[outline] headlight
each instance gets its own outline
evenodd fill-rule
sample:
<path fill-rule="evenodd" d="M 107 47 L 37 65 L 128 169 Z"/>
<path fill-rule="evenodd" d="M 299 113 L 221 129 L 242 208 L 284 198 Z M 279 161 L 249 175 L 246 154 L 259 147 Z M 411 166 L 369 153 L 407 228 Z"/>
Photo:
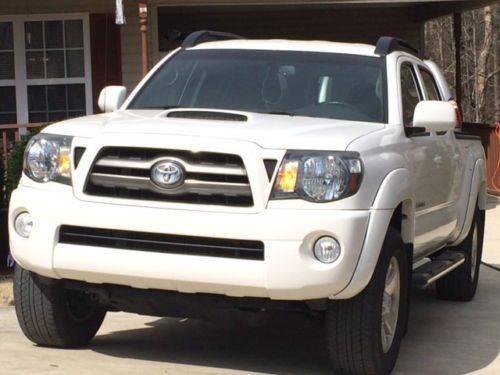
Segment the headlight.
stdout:
<path fill-rule="evenodd" d="M 362 163 L 357 153 L 349 152 L 325 152 L 289 151 L 280 166 L 271 199 L 284 199 L 299 198 L 316 202 L 328 202 L 344 198 L 354 194 L 358 191 L 362 176 Z"/>
<path fill-rule="evenodd" d="M 38 182 L 45 183 L 51 181 L 59 182 L 67 184 L 71 184 L 71 161 L 70 154 L 72 137 L 46 134 L 41 133 L 35 136 L 30 140 L 26 148 L 24 155 L 23 169 L 25 174 L 30 178 Z"/>

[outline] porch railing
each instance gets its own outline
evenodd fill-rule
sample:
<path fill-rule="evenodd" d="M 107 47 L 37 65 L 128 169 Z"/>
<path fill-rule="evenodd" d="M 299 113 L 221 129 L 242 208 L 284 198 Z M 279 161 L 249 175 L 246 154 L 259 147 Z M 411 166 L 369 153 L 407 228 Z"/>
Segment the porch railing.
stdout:
<path fill-rule="evenodd" d="M 29 124 L 12 124 L 0 125 L 0 130 L 2 137 L 2 149 L 3 161 L 5 169 L 7 172 L 8 164 L 8 157 L 10 149 L 14 146 L 9 143 L 9 133 L 14 135 L 14 143 L 20 142 L 21 136 L 21 130 L 26 128 L 26 132 L 29 133 L 30 129 L 37 128 L 43 125 L 43 123 L 31 123 Z"/>

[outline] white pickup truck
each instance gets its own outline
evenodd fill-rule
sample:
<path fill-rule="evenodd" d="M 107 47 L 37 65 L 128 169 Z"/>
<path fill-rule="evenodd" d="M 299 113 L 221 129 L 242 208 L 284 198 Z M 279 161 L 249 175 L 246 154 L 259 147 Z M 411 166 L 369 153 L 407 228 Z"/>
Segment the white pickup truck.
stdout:
<path fill-rule="evenodd" d="M 340 374 L 386 374 L 393 369 L 407 325 L 412 285 L 421 288 L 435 283 L 441 298 L 464 301 L 472 300 L 477 287 L 483 235 L 485 200 L 485 156 L 480 141 L 456 131 L 457 113 L 446 97 L 449 91 L 435 66 L 418 58 L 416 52 L 404 42 L 383 36 L 376 46 L 315 41 L 247 40 L 231 34 L 204 31 L 192 34 L 150 72 L 127 99 L 125 87 L 105 87 L 98 101 L 105 114 L 69 120 L 49 126 L 29 142 L 25 153 L 24 174 L 10 201 L 9 222 L 11 250 L 18 264 L 15 273 L 15 304 L 20 325 L 27 338 L 42 346 L 74 347 L 86 344 L 95 336 L 107 311 L 126 311 L 151 315 L 201 318 L 230 312 L 275 310 L 311 312 L 324 321 L 333 371 Z"/>

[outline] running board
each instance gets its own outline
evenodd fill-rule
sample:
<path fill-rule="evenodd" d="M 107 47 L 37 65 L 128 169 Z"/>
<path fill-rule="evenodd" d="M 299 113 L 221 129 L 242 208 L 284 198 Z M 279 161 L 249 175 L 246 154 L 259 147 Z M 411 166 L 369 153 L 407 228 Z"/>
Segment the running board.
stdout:
<path fill-rule="evenodd" d="M 423 289 L 430 285 L 430 284 L 444 276 L 458 267 L 466 261 L 463 253 L 452 251 L 445 251 L 445 252 L 431 261 L 419 267 L 413 271 L 413 284 L 416 289 Z"/>

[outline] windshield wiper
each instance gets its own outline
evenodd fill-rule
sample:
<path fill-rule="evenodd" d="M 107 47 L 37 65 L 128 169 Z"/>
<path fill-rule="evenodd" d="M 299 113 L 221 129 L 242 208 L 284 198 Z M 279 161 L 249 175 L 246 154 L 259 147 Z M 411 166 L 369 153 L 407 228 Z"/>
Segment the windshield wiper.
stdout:
<path fill-rule="evenodd" d="M 148 107 L 138 108 L 136 109 L 164 109 L 162 110 L 177 109 L 184 108 L 189 109 L 189 107 L 182 107 L 177 105 L 173 105 L 171 106 L 152 106 Z"/>
<path fill-rule="evenodd" d="M 258 112 L 260 113 L 274 115 L 283 115 L 292 117 L 296 116 L 296 114 L 288 112 L 282 111 L 276 111 L 272 112 Z"/>

